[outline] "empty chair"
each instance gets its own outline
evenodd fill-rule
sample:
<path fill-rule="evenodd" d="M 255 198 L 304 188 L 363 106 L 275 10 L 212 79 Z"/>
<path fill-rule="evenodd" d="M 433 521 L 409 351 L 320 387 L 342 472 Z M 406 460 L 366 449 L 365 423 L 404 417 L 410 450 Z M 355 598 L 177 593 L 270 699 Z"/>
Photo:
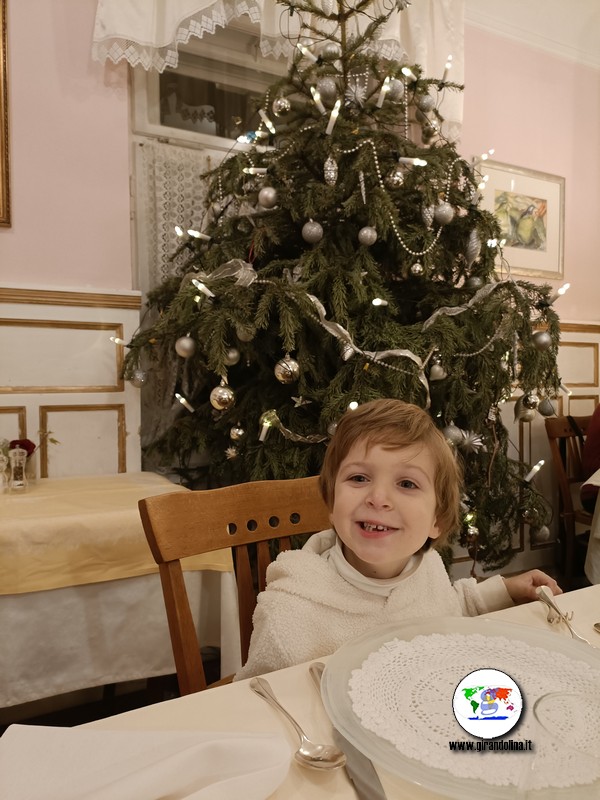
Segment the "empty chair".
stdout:
<path fill-rule="evenodd" d="M 585 477 L 582 470 L 582 452 L 584 440 L 592 415 L 586 416 L 562 416 L 544 419 L 550 447 L 554 472 L 558 483 L 560 494 L 559 508 L 562 531 L 564 538 L 564 588 L 569 589 L 573 583 L 575 568 L 575 549 L 577 541 L 577 524 L 589 527 L 592 521 L 592 515 L 583 509 L 579 497 L 579 488 Z"/>
<path fill-rule="evenodd" d="M 189 603 L 180 560 L 186 557 L 232 547 L 238 593 L 242 664 L 247 658 L 257 594 L 264 589 L 266 568 L 279 551 L 291 549 L 291 536 L 314 533 L 330 527 L 329 513 L 319 492 L 317 476 L 299 479 L 250 482 L 217 489 L 170 493 L 141 499 L 138 504 L 143 527 L 151 550 L 159 569 L 179 687 L 181 695 L 205 689 L 206 683 L 198 639 Z"/>

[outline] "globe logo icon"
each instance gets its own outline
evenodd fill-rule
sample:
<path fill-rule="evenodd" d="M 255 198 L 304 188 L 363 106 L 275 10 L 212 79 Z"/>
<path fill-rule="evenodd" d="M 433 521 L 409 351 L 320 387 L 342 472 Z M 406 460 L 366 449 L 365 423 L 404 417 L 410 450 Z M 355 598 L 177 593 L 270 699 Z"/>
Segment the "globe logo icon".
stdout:
<path fill-rule="evenodd" d="M 455 689 L 452 702 L 454 714 L 457 721 L 465 731 L 480 738 L 491 739 L 503 736 L 515 726 L 519 720 L 523 709 L 522 694 L 516 682 L 507 674 L 499 670 L 487 668 L 473 671 L 463 678 Z"/>

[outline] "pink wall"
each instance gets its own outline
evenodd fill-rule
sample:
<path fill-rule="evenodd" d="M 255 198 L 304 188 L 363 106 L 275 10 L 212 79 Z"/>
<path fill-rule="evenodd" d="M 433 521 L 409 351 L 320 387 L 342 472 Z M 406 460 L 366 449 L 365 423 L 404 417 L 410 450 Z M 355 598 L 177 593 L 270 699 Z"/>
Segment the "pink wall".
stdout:
<path fill-rule="evenodd" d="M 564 320 L 600 322 L 600 291 L 597 276 L 600 244 L 600 149 L 597 144 L 600 127 L 600 70 L 581 65 L 468 26 L 465 31 L 465 70 L 464 123 L 460 151 L 466 157 L 478 156 L 493 147 L 496 161 L 565 177 L 565 246 L 564 281 L 571 282 L 571 288 L 556 304 L 557 311 Z M 547 281 L 558 287 L 563 281 Z"/>
<path fill-rule="evenodd" d="M 96 0 L 20 0 L 8 3 L 9 85 L 13 227 L 0 230 L 0 284 L 7 286 L 127 291 L 132 288 L 130 253 L 127 72 L 125 66 L 101 65 L 91 61 L 90 51 Z M 596 258 L 600 248 L 600 158 L 597 138 L 600 127 L 600 72 L 468 26 L 465 33 L 465 66 L 464 129 L 460 150 L 468 158 L 494 148 L 497 161 L 566 177 L 565 278 L 573 286 L 556 307 L 563 319 L 600 322 Z"/>
<path fill-rule="evenodd" d="M 11 287 L 109 291 L 132 290 L 130 249 L 127 72 L 123 64 L 111 69 L 92 61 L 90 55 L 96 0 L 18 0 L 8 3 L 8 63 L 11 166 L 12 228 L 0 228 L 0 284 Z"/>

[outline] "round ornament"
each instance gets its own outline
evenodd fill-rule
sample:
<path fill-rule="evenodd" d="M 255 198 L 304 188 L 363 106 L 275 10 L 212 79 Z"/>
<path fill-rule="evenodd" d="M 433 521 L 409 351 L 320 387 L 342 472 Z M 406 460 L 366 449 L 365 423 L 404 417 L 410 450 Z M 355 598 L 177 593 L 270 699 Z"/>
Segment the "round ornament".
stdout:
<path fill-rule="evenodd" d="M 188 335 L 178 338 L 175 344 L 175 349 L 178 355 L 186 359 L 194 355 L 196 348 L 196 342 Z"/>
<path fill-rule="evenodd" d="M 291 109 L 291 104 L 288 98 L 281 96 L 275 98 L 272 104 L 272 109 L 274 116 L 279 118 L 285 116 Z"/>
<path fill-rule="evenodd" d="M 463 433 L 461 429 L 453 423 L 451 423 L 444 428 L 442 432 L 445 438 L 452 444 L 456 446 L 460 445 L 463 439 Z"/>
<path fill-rule="evenodd" d="M 129 382 L 136 388 L 141 388 L 145 384 L 147 380 L 147 374 L 145 370 L 141 369 L 135 369 Z"/>
<path fill-rule="evenodd" d="M 430 112 L 434 109 L 435 105 L 435 99 L 430 95 L 428 94 L 418 95 L 415 101 L 418 108 L 425 114 Z"/>
<path fill-rule="evenodd" d="M 387 95 L 388 100 L 395 103 L 399 102 L 403 99 L 404 93 L 404 85 L 402 81 L 396 78 L 395 78 L 390 81 L 389 88 Z"/>
<path fill-rule="evenodd" d="M 331 106 L 336 102 L 338 91 L 336 81 L 331 77 L 322 77 L 317 82 L 317 89 L 324 104 Z"/>
<path fill-rule="evenodd" d="M 467 290 L 475 291 L 479 289 L 483 286 L 483 279 L 478 276 L 471 276 L 466 279 L 464 285 Z"/>
<path fill-rule="evenodd" d="M 540 401 L 538 395 L 534 393 L 530 393 L 522 396 L 522 401 L 524 408 L 529 410 L 533 409 L 537 409 Z"/>
<path fill-rule="evenodd" d="M 534 545 L 544 543 L 548 541 L 550 537 L 550 531 L 547 525 L 543 525 L 537 528 L 530 528 L 530 543 Z"/>
<path fill-rule="evenodd" d="M 411 274 L 415 276 L 419 276 L 423 275 L 424 271 L 424 269 L 423 265 L 419 262 L 415 262 L 415 263 L 411 265 L 410 270 Z"/>
<path fill-rule="evenodd" d="M 434 212 L 434 218 L 437 223 L 441 225 L 445 225 L 450 223 L 454 217 L 455 212 L 453 207 L 447 202 L 443 201 L 436 206 Z"/>
<path fill-rule="evenodd" d="M 220 411 L 228 410 L 234 406 L 235 402 L 235 396 L 233 391 L 227 384 L 223 383 L 211 390 L 210 397 L 210 404 L 216 409 Z"/>
<path fill-rule="evenodd" d="M 273 208 L 277 204 L 278 200 L 277 190 L 272 187 L 263 187 L 258 194 L 258 201 L 261 206 L 267 209 Z"/>
<path fill-rule="evenodd" d="M 236 326 L 236 335 L 240 342 L 249 342 L 253 340 L 257 330 L 250 326 Z"/>
<path fill-rule="evenodd" d="M 545 397 L 540 402 L 537 409 L 540 414 L 545 417 L 550 417 L 556 415 L 556 409 L 555 407 L 549 398 Z"/>
<path fill-rule="evenodd" d="M 318 243 L 323 237 L 323 228 L 319 223 L 312 220 L 307 221 L 302 228 L 302 237 L 307 243 L 314 244 Z"/>
<path fill-rule="evenodd" d="M 361 245 L 370 246 L 376 242 L 377 238 L 377 232 L 375 228 L 371 226 L 366 226 L 361 228 L 358 234 L 358 239 Z"/>
<path fill-rule="evenodd" d="M 237 442 L 242 440 L 246 434 L 246 430 L 239 425 L 232 426 L 230 430 L 230 436 L 231 440 Z"/>
<path fill-rule="evenodd" d="M 332 61 L 340 57 L 341 53 L 341 50 L 339 45 L 333 42 L 327 42 L 324 46 L 321 52 L 322 58 L 328 61 Z"/>
<path fill-rule="evenodd" d="M 241 356 L 240 352 L 237 348 L 231 347 L 227 349 L 224 362 L 226 366 L 232 366 L 236 365 L 239 361 Z"/>
<path fill-rule="evenodd" d="M 536 331 L 533 335 L 533 339 L 535 346 L 539 351 L 543 351 L 547 350 L 551 347 L 552 343 L 552 339 L 550 334 L 546 331 Z"/>
<path fill-rule="evenodd" d="M 396 167 L 389 172 L 384 181 L 388 188 L 394 189 L 399 188 L 403 185 L 404 181 L 404 175 L 403 171 L 400 167 Z"/>
<path fill-rule="evenodd" d="M 429 378 L 432 381 L 436 381 L 445 379 L 447 377 L 447 373 L 443 367 L 440 363 L 433 363 L 430 369 Z"/>
<path fill-rule="evenodd" d="M 300 374 L 300 368 L 298 362 L 287 353 L 284 358 L 278 361 L 274 368 L 274 374 L 278 381 L 284 384 L 289 384 L 297 380 Z"/>

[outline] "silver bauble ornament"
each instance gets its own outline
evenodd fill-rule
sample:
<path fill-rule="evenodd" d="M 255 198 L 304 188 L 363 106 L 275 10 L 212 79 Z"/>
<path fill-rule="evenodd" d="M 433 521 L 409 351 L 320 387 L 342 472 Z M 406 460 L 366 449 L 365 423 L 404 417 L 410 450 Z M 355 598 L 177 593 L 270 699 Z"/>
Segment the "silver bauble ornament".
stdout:
<path fill-rule="evenodd" d="M 280 96 L 281 97 L 276 97 L 272 104 L 272 110 L 275 117 L 281 117 L 286 115 L 291 109 L 291 104 L 288 98 Z"/>
<path fill-rule="evenodd" d="M 455 213 L 454 208 L 447 202 L 443 201 L 436 206 L 434 212 L 434 218 L 437 223 L 441 225 L 445 225 L 450 223 L 454 217 Z"/>
<path fill-rule="evenodd" d="M 389 85 L 389 89 L 387 95 L 388 100 L 394 103 L 400 102 L 403 98 L 404 94 L 404 85 L 402 81 L 396 78 L 395 78 L 390 81 Z"/>
<path fill-rule="evenodd" d="M 523 407 L 529 410 L 533 409 L 537 409 L 540 401 L 538 395 L 534 393 L 523 394 L 522 399 Z"/>
<path fill-rule="evenodd" d="M 341 49 L 339 45 L 333 42 L 327 42 L 324 46 L 321 52 L 321 55 L 324 60 L 331 61 L 335 60 L 339 58 L 341 54 Z"/>
<path fill-rule="evenodd" d="M 556 416 L 557 412 L 555 407 L 549 398 L 545 397 L 540 402 L 537 409 L 542 416 L 547 417 Z"/>
<path fill-rule="evenodd" d="M 231 347 L 227 349 L 224 362 L 226 366 L 232 366 L 236 365 L 239 361 L 241 356 L 240 352 L 237 348 Z"/>
<path fill-rule="evenodd" d="M 184 358 L 188 358 L 194 355 L 196 348 L 196 342 L 189 336 L 182 336 L 175 342 L 175 349 L 178 355 Z"/>
<path fill-rule="evenodd" d="M 447 441 L 456 446 L 460 445 L 463 439 L 463 431 L 457 426 L 453 424 L 455 423 L 451 423 L 445 427 L 442 432 Z"/>
<path fill-rule="evenodd" d="M 141 369 L 135 369 L 129 382 L 136 388 L 141 388 L 145 384 L 147 380 L 147 374 L 145 370 Z"/>
<path fill-rule="evenodd" d="M 436 363 L 431 366 L 429 374 L 429 379 L 432 381 L 436 381 L 445 379 L 447 377 L 447 373 L 441 364 Z"/>
<path fill-rule="evenodd" d="M 477 229 L 473 229 L 470 233 L 465 252 L 465 259 L 467 264 L 467 268 L 470 268 L 474 261 L 479 257 L 481 249 L 481 240 Z"/>
<path fill-rule="evenodd" d="M 535 409 L 529 409 L 524 406 L 523 400 L 523 396 L 520 396 L 515 403 L 514 414 L 514 421 L 524 422 L 528 422 L 532 421 L 535 417 L 537 413 Z"/>
<path fill-rule="evenodd" d="M 537 528 L 530 528 L 530 543 L 533 545 L 544 543 L 548 541 L 550 537 L 550 531 L 547 525 L 543 525 Z"/>
<path fill-rule="evenodd" d="M 546 331 L 535 331 L 532 337 L 535 347 L 540 351 L 544 351 L 549 349 L 552 344 L 552 339 L 550 334 Z"/>
<path fill-rule="evenodd" d="M 231 440 L 236 441 L 236 442 L 242 440 L 246 434 L 246 431 L 239 425 L 232 426 L 230 430 L 230 436 Z"/>
<path fill-rule="evenodd" d="M 415 262 L 415 263 L 411 265 L 410 270 L 411 274 L 415 276 L 419 276 L 423 275 L 424 271 L 424 269 L 423 265 L 419 262 Z"/>
<path fill-rule="evenodd" d="M 434 109 L 435 105 L 435 101 L 433 97 L 427 93 L 423 95 L 418 95 L 415 100 L 415 102 L 420 111 L 426 114 L 430 112 Z"/>
<path fill-rule="evenodd" d="M 222 383 L 211 391 L 210 396 L 210 404 L 216 409 L 220 411 L 228 410 L 234 406 L 235 402 L 235 396 L 233 390 L 226 384 Z"/>
<path fill-rule="evenodd" d="M 329 436 L 333 436 L 335 433 L 337 429 L 338 425 L 338 423 L 334 421 L 334 422 L 330 423 L 327 428 L 327 432 Z"/>
<path fill-rule="evenodd" d="M 464 285 L 466 289 L 473 291 L 480 289 L 483 285 L 483 279 L 478 276 L 469 276 L 465 281 Z"/>
<path fill-rule="evenodd" d="M 236 326 L 236 335 L 240 342 L 249 342 L 253 340 L 255 336 L 256 332 L 255 328 L 248 326 L 243 326 L 239 325 L 241 326 Z"/>
<path fill-rule="evenodd" d="M 333 157 L 329 156 L 326 160 L 324 164 L 324 178 L 327 185 L 332 186 L 336 184 L 338 175 L 338 167 L 337 163 Z"/>
<path fill-rule="evenodd" d="M 284 358 L 278 361 L 274 368 L 274 374 L 278 381 L 284 384 L 289 384 L 297 380 L 300 374 L 300 368 L 298 362 L 287 353 Z"/>
<path fill-rule="evenodd" d="M 400 167 L 396 167 L 392 170 L 391 170 L 385 178 L 384 181 L 388 188 L 394 189 L 399 188 L 403 185 L 404 181 L 404 175 L 403 171 Z"/>
<path fill-rule="evenodd" d="M 322 102 L 327 106 L 333 106 L 337 98 L 338 91 L 336 81 L 331 77 L 323 77 L 317 80 L 317 91 L 319 92 Z"/>
<path fill-rule="evenodd" d="M 258 194 L 258 201 L 261 206 L 267 209 L 273 208 L 277 204 L 278 200 L 277 190 L 273 187 L 263 187 Z"/>
<path fill-rule="evenodd" d="M 358 239 L 361 245 L 370 246 L 376 242 L 377 238 L 377 232 L 375 228 L 371 226 L 366 226 L 361 228 L 358 234 Z"/>
<path fill-rule="evenodd" d="M 422 218 L 427 228 L 431 228 L 433 223 L 434 218 L 435 206 L 430 204 L 429 206 L 422 206 L 421 213 Z"/>
<path fill-rule="evenodd" d="M 319 223 L 312 220 L 307 221 L 302 228 L 302 237 L 307 243 L 314 244 L 319 242 L 323 237 L 323 228 Z"/>

